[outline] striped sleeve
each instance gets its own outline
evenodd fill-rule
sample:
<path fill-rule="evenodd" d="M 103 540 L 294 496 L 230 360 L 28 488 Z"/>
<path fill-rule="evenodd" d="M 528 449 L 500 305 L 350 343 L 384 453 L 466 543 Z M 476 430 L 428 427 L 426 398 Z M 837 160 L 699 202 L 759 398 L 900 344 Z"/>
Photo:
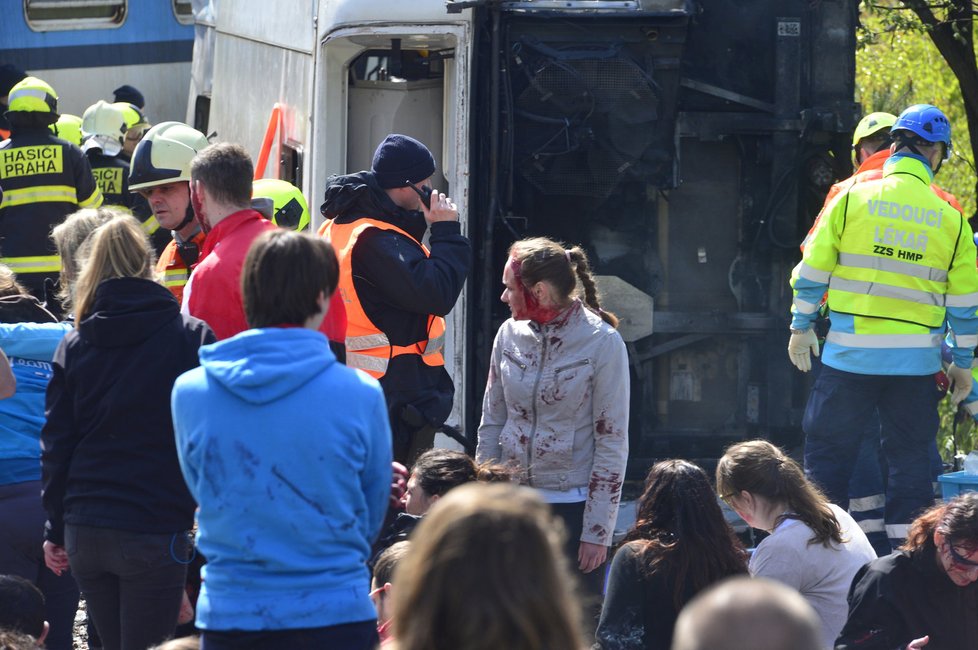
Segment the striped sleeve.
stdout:
<path fill-rule="evenodd" d="M 829 280 L 838 260 L 838 253 L 844 221 L 846 207 L 848 203 L 847 192 L 842 192 L 828 205 L 821 215 L 820 221 L 807 238 L 801 262 L 793 269 L 790 282 L 793 291 L 792 316 L 792 327 L 798 329 L 807 329 L 816 318 L 819 305 L 828 287 Z"/>
<path fill-rule="evenodd" d="M 971 366 L 975 348 L 978 344 L 978 269 L 976 269 L 976 249 L 971 229 L 962 218 L 962 226 L 959 233 L 959 239 L 948 275 L 947 289 L 945 299 L 947 318 L 952 334 L 948 339 L 952 350 L 955 365 L 966 368 Z"/>

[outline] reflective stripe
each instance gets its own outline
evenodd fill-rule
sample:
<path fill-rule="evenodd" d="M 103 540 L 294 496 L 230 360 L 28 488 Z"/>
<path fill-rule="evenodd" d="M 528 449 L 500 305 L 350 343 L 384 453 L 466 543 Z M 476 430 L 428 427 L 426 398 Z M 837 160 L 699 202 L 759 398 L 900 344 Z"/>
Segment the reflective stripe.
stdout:
<path fill-rule="evenodd" d="M 978 335 L 955 335 L 954 339 L 957 346 L 954 347 L 971 349 L 972 348 L 978 347 Z"/>
<path fill-rule="evenodd" d="M 887 535 L 890 539 L 905 539 L 909 530 L 909 524 L 887 524 L 885 527 Z"/>
<path fill-rule="evenodd" d="M 883 519 L 867 519 L 858 521 L 858 524 L 865 534 L 880 532 L 884 532 L 885 528 Z"/>
<path fill-rule="evenodd" d="M 161 227 L 155 216 L 151 216 L 141 223 L 144 230 L 148 235 L 154 234 Z"/>
<path fill-rule="evenodd" d="M 802 262 L 799 266 L 799 277 L 821 284 L 828 283 L 831 276 L 831 272 L 818 269 L 810 266 L 806 263 Z"/>
<path fill-rule="evenodd" d="M 385 374 L 388 366 L 388 359 L 371 355 L 352 353 L 348 350 L 346 357 L 346 365 L 349 367 Z"/>
<path fill-rule="evenodd" d="M 185 285 L 189 276 L 187 269 L 183 268 L 184 269 L 165 270 L 163 280 L 165 286 L 170 287 L 181 286 Z"/>
<path fill-rule="evenodd" d="M 796 297 L 793 301 L 793 304 L 799 314 L 810 314 L 815 313 L 818 309 L 820 305 L 808 302 Z"/>
<path fill-rule="evenodd" d="M 849 503 L 849 509 L 850 513 L 868 511 L 885 507 L 885 497 L 882 493 L 866 497 L 858 498 L 850 498 Z"/>
<path fill-rule="evenodd" d="M 59 256 L 55 255 L 53 256 L 38 256 L 28 257 L 0 258 L 0 263 L 4 264 L 17 274 L 28 273 L 56 273 L 61 271 L 61 260 Z"/>
<path fill-rule="evenodd" d="M 947 270 L 943 269 L 913 264 L 908 262 L 876 256 L 848 253 L 839 253 L 839 264 L 847 267 L 870 269 L 891 272 L 931 281 L 946 282 L 948 278 Z"/>
<path fill-rule="evenodd" d="M 941 341 L 941 334 L 856 334 L 839 332 L 830 330 L 826 337 L 827 342 L 853 348 L 921 348 L 940 347 Z"/>
<path fill-rule="evenodd" d="M 444 346 L 445 337 L 443 335 L 430 339 L 429 339 L 423 356 L 428 356 L 441 353 Z"/>
<path fill-rule="evenodd" d="M 11 104 L 15 100 L 24 97 L 28 97 L 38 99 L 46 102 L 48 97 L 50 97 L 49 93 L 43 90 L 28 88 L 21 88 L 9 94 L 7 105 Z"/>
<path fill-rule="evenodd" d="M 833 276 L 829 284 L 830 290 L 843 291 L 876 297 L 898 299 L 929 306 L 944 307 L 944 295 L 930 292 L 900 287 L 874 282 L 851 280 Z"/>
<path fill-rule="evenodd" d="M 969 307 L 978 306 L 978 293 L 969 293 L 971 294 L 950 295 L 946 295 L 945 305 L 949 307 Z"/>
<path fill-rule="evenodd" d="M 5 208 L 41 202 L 62 202 L 77 203 L 77 195 L 74 187 L 61 185 L 37 186 L 28 188 L 5 190 L 3 194 L 1 207 Z"/>
<path fill-rule="evenodd" d="M 383 333 L 375 334 L 347 337 L 345 343 L 347 351 L 357 351 L 390 346 L 389 338 Z"/>
<path fill-rule="evenodd" d="M 92 207 L 92 208 L 101 206 L 104 200 L 101 190 L 97 185 L 92 194 L 84 200 L 78 201 L 79 207 Z"/>
<path fill-rule="evenodd" d="M 966 403 L 964 406 L 965 409 L 970 415 L 975 416 L 978 412 L 978 400 L 972 402 Z"/>

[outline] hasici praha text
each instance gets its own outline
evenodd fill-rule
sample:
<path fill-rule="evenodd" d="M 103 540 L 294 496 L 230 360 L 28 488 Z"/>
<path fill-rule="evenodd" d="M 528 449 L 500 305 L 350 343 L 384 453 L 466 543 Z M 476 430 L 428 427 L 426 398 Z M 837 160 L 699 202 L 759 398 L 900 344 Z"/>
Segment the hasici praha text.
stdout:
<path fill-rule="evenodd" d="M 40 145 L 0 150 L 0 178 L 9 178 L 52 173 L 59 173 L 63 171 L 62 147 L 55 145 Z"/>
<path fill-rule="evenodd" d="M 123 168 L 96 168 L 92 170 L 96 181 L 104 195 L 120 194 L 122 192 Z"/>
<path fill-rule="evenodd" d="M 869 214 L 902 222 L 899 226 L 887 225 L 874 225 L 874 253 L 910 261 L 920 261 L 927 249 L 928 237 L 926 231 L 909 229 L 906 227 L 915 224 L 932 228 L 940 228 L 943 217 L 943 211 L 906 204 L 877 200 L 868 200 Z"/>

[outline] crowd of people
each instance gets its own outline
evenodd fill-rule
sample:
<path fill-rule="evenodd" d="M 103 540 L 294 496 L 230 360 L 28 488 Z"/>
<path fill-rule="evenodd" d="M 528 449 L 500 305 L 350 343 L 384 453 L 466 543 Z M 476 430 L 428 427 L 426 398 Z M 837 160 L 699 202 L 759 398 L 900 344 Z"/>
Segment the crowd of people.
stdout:
<path fill-rule="evenodd" d="M 314 236 L 303 192 L 283 180 L 256 179 L 248 151 L 173 121 L 150 126 L 138 91 L 124 85 L 121 99 L 96 102 L 77 122 L 57 113 L 57 92 L 42 80 L 1 69 L 9 137 L 0 148 L 0 497 L 0 648 L 73 648 L 73 625 L 81 597 L 90 616 L 89 647 L 109 650 L 299 648 L 694 650 L 954 649 L 978 646 L 978 492 L 933 506 L 919 495 L 923 472 L 907 463 L 927 462 L 929 413 L 895 427 L 886 400 L 866 401 L 846 440 L 832 442 L 815 406 L 842 391 L 850 402 L 870 389 L 849 377 L 860 362 L 858 336 L 893 336 L 892 328 L 863 330 L 865 319 L 884 320 L 872 288 L 861 287 L 842 267 L 909 273 L 907 263 L 867 266 L 839 223 L 861 233 L 859 216 L 845 208 L 850 193 L 906 191 L 893 181 L 862 179 L 842 188 L 810 235 L 796 276 L 791 361 L 806 371 L 820 344 L 810 326 L 823 295 L 843 317 L 826 340 L 825 359 L 806 421 L 806 470 L 772 443 L 758 439 L 729 446 L 711 476 L 683 459 L 657 462 L 646 475 L 635 522 L 612 553 L 628 454 L 630 367 L 616 316 L 603 308 L 586 250 L 542 237 L 521 238 L 506 250 L 500 299 L 510 310 L 493 343 L 475 454 L 430 447 L 450 414 L 455 388 L 444 363 L 445 324 L 470 270 L 472 252 L 453 199 L 430 185 L 437 163 L 423 142 L 395 133 L 378 144 L 369 170 L 328 178 L 321 212 L 326 221 Z M 873 416 L 882 421 L 895 507 L 915 516 L 898 551 L 880 555 L 840 499 Z M 948 314 L 902 305 L 927 339 L 950 318 L 957 398 L 972 388 L 962 359 L 978 328 L 975 247 L 949 202 L 943 220 L 962 249 L 932 243 L 944 265 Z M 887 170 L 929 181 L 951 141 L 930 112 L 919 111 L 895 121 Z M 724 518 L 722 501 L 766 537 L 749 552 Z M 873 395 L 910 395 L 920 381 L 888 383 L 874 375 Z M 838 475 L 824 464 L 829 453 L 847 454 Z M 922 352 L 905 363 L 924 374 L 931 359 Z"/>

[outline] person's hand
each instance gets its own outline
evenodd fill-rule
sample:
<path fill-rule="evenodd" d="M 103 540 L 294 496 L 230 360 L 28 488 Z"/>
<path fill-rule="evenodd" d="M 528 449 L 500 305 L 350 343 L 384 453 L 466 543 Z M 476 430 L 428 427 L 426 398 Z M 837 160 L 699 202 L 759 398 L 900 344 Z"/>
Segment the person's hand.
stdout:
<path fill-rule="evenodd" d="M 426 221 L 429 225 L 436 222 L 453 221 L 458 221 L 458 213 L 456 204 L 446 195 L 436 190 L 430 194 L 430 208 L 426 207 L 422 201 L 421 208 L 424 214 Z"/>
<path fill-rule="evenodd" d="M 409 475 L 407 468 L 401 463 L 394 461 L 392 464 L 391 495 L 390 493 L 391 507 L 395 509 L 403 508 L 402 499 L 406 491 L 407 482 Z"/>
<path fill-rule="evenodd" d="M 819 347 L 818 340 L 813 328 L 810 328 L 804 331 L 792 333 L 788 344 L 788 352 L 791 363 L 804 373 L 810 371 L 812 366 L 811 355 L 819 357 Z"/>
<path fill-rule="evenodd" d="M 947 374 L 950 381 L 951 389 L 951 399 L 952 405 L 956 406 L 964 400 L 970 393 L 972 386 L 972 376 L 970 368 L 960 368 L 952 363 L 947 370 Z"/>
<path fill-rule="evenodd" d="M 929 635 L 921 638 L 913 640 L 909 645 L 908 643 L 906 650 L 918 650 L 926 646 L 929 642 Z"/>
<path fill-rule="evenodd" d="M 580 541 L 578 557 L 580 570 L 585 573 L 589 573 L 601 566 L 606 561 L 608 548 L 603 545 Z"/>
<path fill-rule="evenodd" d="M 69 567 L 68 557 L 64 547 L 46 540 L 43 544 L 44 557 L 46 566 L 54 573 L 59 576 L 63 574 Z"/>

